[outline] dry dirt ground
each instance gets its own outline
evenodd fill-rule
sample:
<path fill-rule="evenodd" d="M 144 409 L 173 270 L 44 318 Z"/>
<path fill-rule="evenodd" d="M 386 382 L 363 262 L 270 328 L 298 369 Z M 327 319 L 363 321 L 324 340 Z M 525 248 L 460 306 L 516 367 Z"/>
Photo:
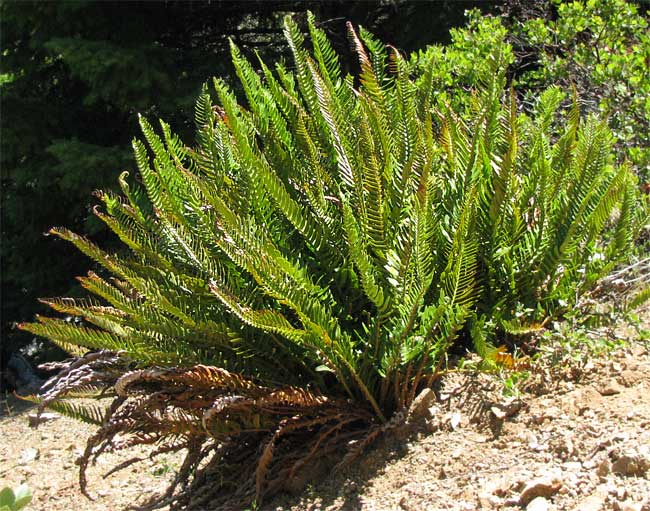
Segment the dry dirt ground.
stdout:
<path fill-rule="evenodd" d="M 650 344 L 638 339 L 605 357 L 593 357 L 549 371 L 543 369 L 511 390 L 515 394 L 504 398 L 503 376 L 455 373 L 448 376 L 432 402 L 425 403 L 410 427 L 401 427 L 374 444 L 355 464 L 308 487 L 300 496 L 283 495 L 264 505 L 263 510 L 464 510 L 485 509 L 650 511 Z M 122 458 L 107 454 L 89 472 L 89 489 L 95 500 L 89 501 L 78 492 L 76 460 L 93 428 L 60 416 L 32 430 L 27 423 L 30 411 L 11 398 L 0 405 L 0 487 L 27 482 L 33 490 L 34 499 L 29 509 L 36 511 L 60 511 L 72 509 L 118 511 L 164 488 L 179 463 L 178 456 L 149 460 L 104 479 L 103 475 Z"/>

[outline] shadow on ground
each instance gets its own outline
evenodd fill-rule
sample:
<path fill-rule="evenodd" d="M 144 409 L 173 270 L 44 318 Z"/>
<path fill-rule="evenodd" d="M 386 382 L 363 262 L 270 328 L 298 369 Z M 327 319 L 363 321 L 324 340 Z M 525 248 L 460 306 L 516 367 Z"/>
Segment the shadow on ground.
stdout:
<path fill-rule="evenodd" d="M 10 393 L 2 393 L 0 396 L 0 421 L 25 413 L 36 406 L 32 403 L 21 399 Z"/>

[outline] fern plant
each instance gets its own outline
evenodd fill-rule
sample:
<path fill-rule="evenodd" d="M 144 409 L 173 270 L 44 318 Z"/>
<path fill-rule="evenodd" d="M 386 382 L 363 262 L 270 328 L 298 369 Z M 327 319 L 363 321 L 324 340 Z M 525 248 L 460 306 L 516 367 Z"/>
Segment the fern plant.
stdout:
<path fill-rule="evenodd" d="M 457 113 L 435 94 L 432 61 L 415 77 L 400 52 L 349 26 L 350 42 L 359 59 L 360 74 L 344 76 L 329 41 L 309 16 L 312 51 L 307 50 L 302 33 L 290 18 L 285 19 L 285 33 L 294 58 L 293 68 L 260 64 L 258 72 L 233 44 L 231 56 L 247 100 L 241 103 L 222 80 L 215 80 L 216 105 L 205 88 L 196 107 L 197 141 L 192 149 L 179 140 L 163 121 L 158 133 L 143 117 L 140 121 L 147 146 L 136 139 L 133 144 L 142 184 L 120 177 L 123 196 L 98 192 L 104 208 L 94 211 L 130 248 L 130 257 L 106 253 L 85 238 L 60 227 L 51 232 L 71 242 L 104 268 L 79 279 L 96 298 L 43 300 L 58 312 L 84 319 L 79 324 L 45 316 L 21 328 L 46 337 L 79 358 L 63 363 L 38 400 L 101 426 L 89 442 L 80 468 L 83 488 L 87 463 L 107 450 L 125 449 L 137 444 L 156 445 L 155 453 L 187 449 L 186 459 L 169 492 L 150 502 L 150 508 L 169 504 L 181 508 L 232 507 L 278 492 L 324 453 L 336 452 L 356 441 L 351 457 L 388 426 L 395 414 L 408 408 L 419 390 L 435 381 L 449 348 L 464 343 L 488 357 L 494 340 L 507 331 L 520 334 L 562 311 L 624 257 L 639 224 L 635 179 L 626 166 L 616 167 L 611 159 L 611 137 L 605 125 L 594 117 L 580 121 L 577 102 L 565 118 L 557 111 L 563 93 L 553 88 L 541 95 L 535 116 L 519 114 L 513 96 L 505 91 L 505 68 L 499 53 L 487 59 L 484 84 L 467 99 L 468 108 Z M 67 403 L 82 396 L 113 399 L 104 412 Z"/>

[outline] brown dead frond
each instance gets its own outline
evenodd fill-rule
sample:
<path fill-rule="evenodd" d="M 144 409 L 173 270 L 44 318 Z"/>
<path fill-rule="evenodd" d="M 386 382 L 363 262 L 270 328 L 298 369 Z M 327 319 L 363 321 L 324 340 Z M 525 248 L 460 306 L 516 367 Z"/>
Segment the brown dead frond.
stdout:
<path fill-rule="evenodd" d="M 134 370 L 133 364 L 117 353 L 99 352 L 61 365 L 62 373 L 48 382 L 40 399 L 47 404 L 62 398 L 82 385 L 104 390 L 104 395 L 112 398 L 98 431 L 89 439 L 80 464 L 80 486 L 87 496 L 86 468 L 104 453 L 126 450 L 138 445 L 152 446 L 151 458 L 163 453 L 186 451 L 183 465 L 168 489 L 137 509 L 148 510 L 170 505 L 172 509 L 241 509 L 285 489 L 295 487 L 295 482 L 321 461 L 324 454 L 347 451 L 351 441 L 363 439 L 374 423 L 371 411 L 342 399 L 332 399 L 310 390 L 292 387 L 273 388 L 223 369 L 201 365 L 188 368 L 165 368 L 155 367 Z M 123 462 L 109 471 L 107 475 L 148 458 L 134 457 Z"/>

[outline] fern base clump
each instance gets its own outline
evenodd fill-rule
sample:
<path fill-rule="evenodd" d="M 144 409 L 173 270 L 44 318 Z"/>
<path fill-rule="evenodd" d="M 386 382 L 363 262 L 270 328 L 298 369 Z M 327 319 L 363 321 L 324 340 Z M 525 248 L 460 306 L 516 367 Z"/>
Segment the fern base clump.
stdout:
<path fill-rule="evenodd" d="M 176 508 L 233 508 L 279 491 L 325 452 L 346 450 L 354 440 L 351 457 L 405 413 L 419 392 L 436 380 L 452 346 L 471 346 L 488 364 L 501 353 L 494 347 L 508 334 L 521 338 L 573 307 L 579 298 L 624 259 L 646 216 L 632 171 L 613 160 L 611 132 L 596 116 L 581 120 L 577 98 L 567 114 L 560 109 L 565 95 L 553 87 L 542 93 L 532 112 L 520 113 L 514 93 L 507 94 L 503 47 L 485 60 L 481 87 L 442 94 L 434 77 L 435 59 L 419 61 L 417 71 L 398 51 L 349 26 L 349 37 L 360 64 L 359 81 L 343 75 L 335 52 L 310 16 L 311 53 L 295 23 L 287 17 L 284 30 L 294 58 L 293 71 L 280 64 L 272 70 L 261 61 L 259 73 L 233 44 L 232 58 L 248 103 L 245 108 L 222 80 L 214 83 L 215 104 L 206 86 L 197 103 L 197 146 L 186 147 L 163 121 L 160 134 L 143 118 L 140 123 L 148 145 L 133 141 L 141 183 L 120 175 L 121 196 L 97 192 L 104 208 L 94 211 L 127 245 L 129 254 L 109 254 L 85 238 L 60 227 L 51 232 L 75 245 L 102 268 L 79 279 L 95 299 L 45 299 L 56 312 L 79 318 L 78 322 L 41 317 L 21 328 L 50 339 L 80 359 L 66 364 L 41 397 L 42 405 L 58 408 L 100 425 L 85 451 L 81 480 L 88 462 L 105 452 L 145 443 L 162 452 L 187 449 L 186 460 L 169 492 L 150 506 L 171 502 Z M 86 395 L 113 399 L 106 409 L 80 407 L 64 399 Z"/>

